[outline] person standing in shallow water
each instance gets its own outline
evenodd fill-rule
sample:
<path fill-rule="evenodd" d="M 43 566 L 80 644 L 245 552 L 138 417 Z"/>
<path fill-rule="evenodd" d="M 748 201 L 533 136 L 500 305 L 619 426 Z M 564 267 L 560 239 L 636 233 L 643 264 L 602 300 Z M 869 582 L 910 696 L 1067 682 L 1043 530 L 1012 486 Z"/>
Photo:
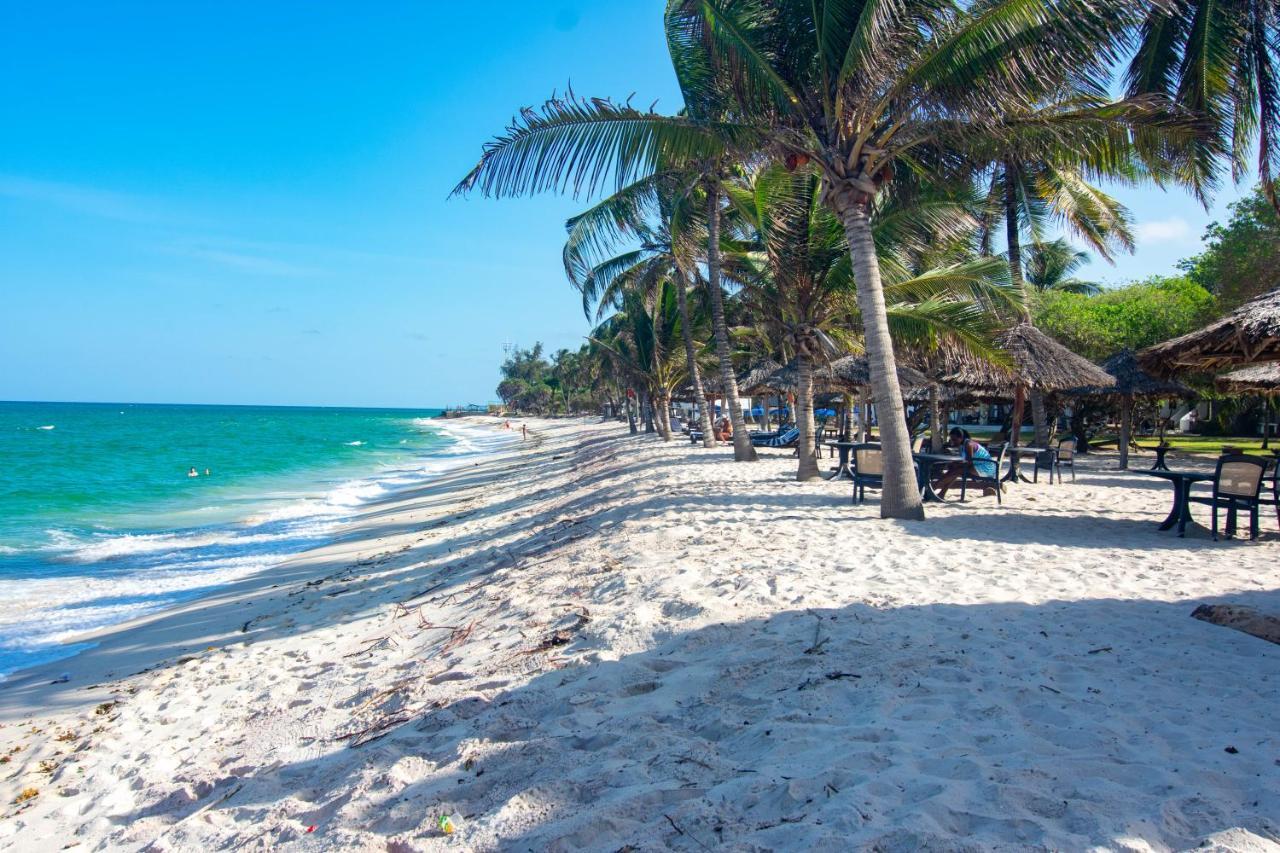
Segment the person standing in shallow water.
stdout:
<path fill-rule="evenodd" d="M 521 426 L 522 440 L 527 440 L 527 427 L 524 423 Z"/>

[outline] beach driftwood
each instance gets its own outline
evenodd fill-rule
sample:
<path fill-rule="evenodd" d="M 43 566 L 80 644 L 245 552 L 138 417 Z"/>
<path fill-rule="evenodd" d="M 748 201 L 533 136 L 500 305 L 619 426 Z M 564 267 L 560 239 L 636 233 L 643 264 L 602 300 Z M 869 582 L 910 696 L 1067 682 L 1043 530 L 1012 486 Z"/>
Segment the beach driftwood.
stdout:
<path fill-rule="evenodd" d="M 1264 614 L 1252 608 L 1228 604 L 1200 605 L 1191 613 L 1192 617 L 1207 622 L 1240 631 L 1273 643 L 1280 644 L 1280 617 Z"/>

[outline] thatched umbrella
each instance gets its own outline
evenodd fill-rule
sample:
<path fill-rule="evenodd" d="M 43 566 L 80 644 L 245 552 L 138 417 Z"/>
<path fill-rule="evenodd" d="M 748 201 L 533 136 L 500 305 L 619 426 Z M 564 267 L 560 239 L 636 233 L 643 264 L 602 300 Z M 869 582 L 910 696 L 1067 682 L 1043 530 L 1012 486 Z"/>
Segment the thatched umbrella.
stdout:
<path fill-rule="evenodd" d="M 1013 384 L 1009 371 L 973 353 L 953 340 L 944 340 L 929 350 L 914 348 L 902 353 L 902 361 L 920 370 L 929 380 L 926 386 L 904 390 L 904 399 L 914 403 L 927 403 L 934 451 L 940 450 L 943 442 L 942 427 L 950 410 L 987 401 L 1004 403 L 1013 397 Z"/>
<path fill-rule="evenodd" d="M 769 384 L 770 377 L 783 367 L 779 363 L 771 359 L 765 358 L 752 365 L 747 371 L 738 377 L 738 386 L 744 392 L 752 395 L 762 392 L 784 390 L 781 386 Z"/>
<path fill-rule="evenodd" d="M 768 378 L 782 366 L 772 358 L 762 358 L 752 365 L 744 372 L 738 375 L 737 382 L 740 392 L 749 396 L 763 395 L 765 401 L 764 412 L 765 426 L 769 424 L 769 394 L 774 393 L 780 394 L 784 389 L 768 384 Z"/>
<path fill-rule="evenodd" d="M 1007 356 L 1010 365 L 1002 379 L 999 364 L 980 371 L 970 370 L 956 372 L 944 378 L 943 382 L 964 386 L 973 383 L 989 392 L 999 390 L 1000 383 L 1010 390 L 1014 403 L 1009 440 L 1011 447 L 1016 447 L 1019 439 L 1027 393 L 1032 390 L 1049 393 L 1087 386 L 1109 388 L 1115 386 L 1115 379 L 1096 365 L 1073 352 L 1030 324 L 1023 322 L 998 335 L 997 344 Z M 1018 454 L 1011 454 L 1011 475 L 1017 476 Z"/>
<path fill-rule="evenodd" d="M 1280 361 L 1280 287 L 1246 303 L 1225 316 L 1198 330 L 1142 350 L 1137 355 L 1139 365 L 1157 375 L 1167 375 L 1182 370 L 1214 372 L 1233 366 Z"/>
<path fill-rule="evenodd" d="M 1258 394 L 1264 397 L 1265 411 L 1263 449 L 1268 448 L 1272 405 L 1272 398 L 1280 392 L 1280 364 L 1273 362 L 1239 369 L 1215 379 L 1216 388 L 1224 393 L 1245 394 Z"/>
<path fill-rule="evenodd" d="M 1152 375 L 1142 368 L 1133 351 L 1126 349 L 1112 356 L 1102 364 L 1102 369 L 1114 378 L 1114 384 L 1108 387 L 1090 386 L 1072 389 L 1071 393 L 1081 396 L 1103 396 L 1117 399 L 1120 407 L 1119 468 L 1123 470 L 1128 467 L 1128 451 L 1131 440 L 1134 403 L 1137 398 L 1158 399 L 1174 397 L 1194 397 L 1196 392 L 1181 383 Z"/>
<path fill-rule="evenodd" d="M 869 361 L 865 355 L 847 355 L 820 366 L 815 366 L 811 373 L 814 393 L 839 393 L 855 396 L 865 401 L 869 394 L 871 383 Z M 774 389 L 793 393 L 799 388 L 799 373 L 797 365 L 794 361 L 762 378 L 758 387 Z M 928 384 L 928 379 L 918 371 L 905 364 L 899 364 L 897 371 L 900 387 L 907 388 L 921 387 Z M 864 416 L 861 423 L 867 423 Z"/>

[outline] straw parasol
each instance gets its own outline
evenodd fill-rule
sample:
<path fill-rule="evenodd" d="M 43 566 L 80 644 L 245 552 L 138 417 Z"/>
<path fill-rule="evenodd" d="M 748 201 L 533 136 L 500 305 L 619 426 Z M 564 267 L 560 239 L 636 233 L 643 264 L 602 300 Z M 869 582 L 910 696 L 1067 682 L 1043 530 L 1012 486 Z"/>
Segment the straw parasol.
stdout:
<path fill-rule="evenodd" d="M 1008 356 L 1011 363 L 1012 384 L 1016 390 L 1020 385 L 1023 389 L 1047 392 L 1063 391 L 1084 386 L 1107 388 L 1115 386 L 1115 378 L 1104 370 L 1066 347 L 1028 323 L 1022 323 L 1001 334 L 996 342 Z"/>
<path fill-rule="evenodd" d="M 847 355 L 823 365 L 816 365 L 812 368 L 814 393 L 833 392 L 861 392 L 869 389 L 871 382 L 870 366 L 866 355 L 855 356 Z M 788 365 L 778 368 L 762 380 L 760 387 L 793 392 L 799 388 L 799 374 L 796 363 L 792 361 Z M 917 370 L 901 363 L 897 370 L 900 386 L 913 387 L 927 385 L 929 380 Z"/>
<path fill-rule="evenodd" d="M 997 345 L 1006 354 L 1009 365 L 1004 371 L 1000 365 L 968 365 L 941 377 L 941 382 L 982 390 L 992 394 L 1008 389 L 1013 399 L 1013 416 L 1009 439 L 1012 446 L 1017 446 L 1028 391 L 1046 393 L 1062 391 L 1087 386 L 1109 388 L 1115 386 L 1115 379 L 1096 365 L 1073 352 L 1027 322 L 1021 322 L 997 336 Z M 1012 475 L 1016 477 L 1018 458 L 1015 453 L 1011 459 Z"/>
<path fill-rule="evenodd" d="M 1212 373 L 1231 366 L 1280 361 L 1280 287 L 1246 303 L 1225 316 L 1198 330 L 1142 350 L 1136 355 L 1142 367 L 1158 375 L 1167 375 L 1180 370 L 1195 370 Z"/>
<path fill-rule="evenodd" d="M 850 414 L 854 406 L 865 406 L 870 399 L 871 371 L 869 361 L 865 355 L 846 355 L 825 364 L 815 365 L 812 370 L 813 392 L 817 394 L 828 393 L 839 393 L 859 398 L 851 402 L 845 416 Z M 760 380 L 759 387 L 794 393 L 799 389 L 799 373 L 797 364 L 794 360 L 787 365 L 779 368 Z M 926 385 L 929 379 L 918 371 L 904 364 L 898 364 L 897 373 L 900 386 L 905 389 Z M 865 429 L 868 418 L 864 411 L 859 421 Z"/>
<path fill-rule="evenodd" d="M 1239 394 L 1252 393 L 1270 396 L 1280 393 L 1280 363 L 1271 362 L 1238 369 L 1215 379 L 1215 386 L 1222 392 Z"/>
<path fill-rule="evenodd" d="M 783 367 L 772 359 L 764 358 L 754 364 L 744 373 L 737 377 L 739 389 L 743 393 L 754 395 L 763 392 L 785 390 L 778 386 L 768 384 L 769 378 Z"/>
<path fill-rule="evenodd" d="M 1280 394 L 1280 364 L 1273 362 L 1238 369 L 1215 379 L 1215 386 L 1224 393 L 1243 394 L 1258 394 L 1264 397 L 1265 410 L 1264 437 L 1262 447 L 1268 449 L 1270 430 L 1272 399 L 1275 395 Z"/>
<path fill-rule="evenodd" d="M 1115 398 L 1119 401 L 1121 417 L 1119 443 L 1119 468 L 1124 471 L 1128 466 L 1128 451 L 1131 440 L 1134 402 L 1138 398 L 1155 399 L 1175 397 L 1194 397 L 1196 392 L 1181 383 L 1155 376 L 1144 370 L 1133 351 L 1125 349 L 1112 356 L 1102 364 L 1102 369 L 1115 379 L 1111 387 L 1088 386 L 1072 389 L 1071 393 L 1081 396 L 1103 396 Z"/>

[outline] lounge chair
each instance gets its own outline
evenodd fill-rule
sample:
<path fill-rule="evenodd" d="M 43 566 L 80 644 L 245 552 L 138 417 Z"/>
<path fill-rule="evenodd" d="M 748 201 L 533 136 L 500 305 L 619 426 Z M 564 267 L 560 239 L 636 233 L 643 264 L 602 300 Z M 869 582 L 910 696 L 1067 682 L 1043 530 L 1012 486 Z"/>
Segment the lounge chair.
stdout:
<path fill-rule="evenodd" d="M 1218 541 L 1218 509 L 1226 509 L 1228 514 L 1228 534 L 1234 534 L 1234 524 L 1236 513 L 1241 509 L 1250 511 L 1250 539 L 1256 539 L 1259 531 L 1259 509 L 1262 502 L 1260 495 L 1262 480 L 1271 461 L 1263 457 L 1235 454 L 1222 456 L 1218 460 L 1213 483 L 1213 492 L 1209 495 L 1187 495 L 1190 502 L 1212 506 L 1212 533 L 1214 541 Z"/>
<path fill-rule="evenodd" d="M 759 447 L 782 448 L 787 448 L 798 442 L 799 436 L 799 428 L 793 427 L 777 435 L 765 438 L 757 436 L 751 436 L 753 446 Z"/>

